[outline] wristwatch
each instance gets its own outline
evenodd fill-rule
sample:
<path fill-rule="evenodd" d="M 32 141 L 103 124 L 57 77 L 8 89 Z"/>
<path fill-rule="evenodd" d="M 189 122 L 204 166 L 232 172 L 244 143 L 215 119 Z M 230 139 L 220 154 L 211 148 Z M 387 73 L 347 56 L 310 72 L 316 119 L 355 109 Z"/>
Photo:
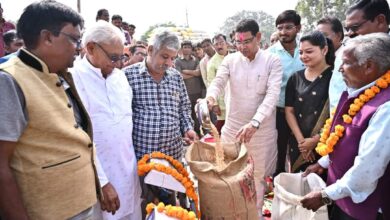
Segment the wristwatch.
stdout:
<path fill-rule="evenodd" d="M 252 119 L 250 122 L 253 127 L 257 129 L 259 128 L 260 124 L 260 122 L 256 121 L 258 120 Z"/>
<path fill-rule="evenodd" d="M 332 204 L 333 201 L 329 198 L 324 189 L 323 191 L 322 189 L 321 194 L 322 198 L 322 202 L 326 205 L 328 205 Z"/>

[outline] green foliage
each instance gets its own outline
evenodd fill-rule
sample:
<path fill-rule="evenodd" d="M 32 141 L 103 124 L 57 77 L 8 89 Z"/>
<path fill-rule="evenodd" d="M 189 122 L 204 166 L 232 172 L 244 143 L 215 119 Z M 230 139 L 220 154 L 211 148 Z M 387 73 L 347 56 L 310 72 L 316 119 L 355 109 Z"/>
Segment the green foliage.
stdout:
<path fill-rule="evenodd" d="M 353 0 L 299 0 L 295 9 L 301 16 L 302 20 L 301 22 L 302 26 L 302 32 L 308 32 L 314 30 L 317 21 L 322 17 L 328 15 L 337 17 L 343 23 L 345 19 L 345 12 L 348 7 L 352 4 Z"/>
<path fill-rule="evenodd" d="M 141 36 L 141 40 L 147 42 L 147 40 L 152 32 L 153 32 L 154 29 L 160 27 L 176 27 L 176 25 L 172 22 L 168 22 L 166 23 L 156 24 L 152 26 L 150 26 L 146 32 Z"/>
<path fill-rule="evenodd" d="M 269 39 L 271 35 L 276 29 L 274 24 L 275 20 L 272 16 L 262 11 L 248 11 L 244 10 L 240 12 L 239 12 L 232 16 L 227 18 L 224 23 L 222 27 L 220 28 L 220 32 L 227 36 L 229 38 L 230 33 L 234 30 L 239 21 L 243 20 L 244 19 L 253 19 L 257 21 L 260 27 L 260 31 L 262 34 L 262 42 L 269 42 Z"/>

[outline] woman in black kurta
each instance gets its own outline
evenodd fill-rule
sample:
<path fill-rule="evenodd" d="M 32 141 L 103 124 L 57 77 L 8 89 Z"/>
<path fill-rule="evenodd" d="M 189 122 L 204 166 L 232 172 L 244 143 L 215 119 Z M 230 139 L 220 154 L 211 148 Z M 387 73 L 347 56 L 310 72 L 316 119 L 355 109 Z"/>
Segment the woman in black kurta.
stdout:
<path fill-rule="evenodd" d="M 314 149 L 319 140 L 319 129 L 322 128 L 325 119 L 329 116 L 328 95 L 329 82 L 332 74 L 334 58 L 334 51 L 333 46 L 330 40 L 326 39 L 322 33 L 317 31 L 305 36 L 300 39 L 300 58 L 307 68 L 295 73 L 289 78 L 286 88 L 286 106 L 285 110 L 286 114 L 286 120 L 294 135 L 288 141 L 290 150 L 289 155 L 292 167 L 292 172 L 304 171 L 308 165 L 318 160 L 319 156 Z"/>

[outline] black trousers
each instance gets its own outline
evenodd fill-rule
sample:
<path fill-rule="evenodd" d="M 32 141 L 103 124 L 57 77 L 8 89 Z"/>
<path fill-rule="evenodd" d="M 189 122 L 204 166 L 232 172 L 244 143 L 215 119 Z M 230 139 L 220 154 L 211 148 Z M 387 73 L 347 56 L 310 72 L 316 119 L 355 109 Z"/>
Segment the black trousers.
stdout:
<path fill-rule="evenodd" d="M 277 159 L 276 170 L 274 176 L 276 176 L 280 173 L 285 171 L 286 156 L 287 150 L 287 146 L 288 140 L 291 134 L 291 131 L 286 121 L 284 108 L 277 107 L 276 118 L 276 127 L 278 132 L 277 145 L 278 154 L 277 155 Z"/>
<path fill-rule="evenodd" d="M 353 218 L 347 214 L 336 205 L 334 205 L 332 209 L 331 216 L 330 215 L 330 220 L 355 220 L 355 218 Z M 384 219 L 382 214 L 380 213 L 378 213 L 376 220 L 382 220 Z"/>

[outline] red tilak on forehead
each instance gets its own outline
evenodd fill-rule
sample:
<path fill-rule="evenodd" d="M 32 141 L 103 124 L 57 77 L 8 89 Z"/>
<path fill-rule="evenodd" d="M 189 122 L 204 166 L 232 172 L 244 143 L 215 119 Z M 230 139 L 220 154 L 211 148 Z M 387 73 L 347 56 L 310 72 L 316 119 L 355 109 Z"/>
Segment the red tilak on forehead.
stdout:
<path fill-rule="evenodd" d="M 240 41 L 243 41 L 244 35 L 243 33 L 239 33 L 239 37 Z"/>

